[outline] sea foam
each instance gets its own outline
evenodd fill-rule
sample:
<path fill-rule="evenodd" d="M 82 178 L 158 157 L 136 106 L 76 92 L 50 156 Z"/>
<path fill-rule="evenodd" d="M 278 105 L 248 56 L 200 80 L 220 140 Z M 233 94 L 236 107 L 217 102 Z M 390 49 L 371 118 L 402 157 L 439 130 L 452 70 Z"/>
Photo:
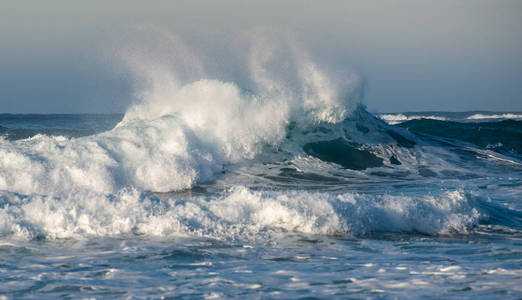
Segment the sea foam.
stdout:
<path fill-rule="evenodd" d="M 473 205 L 473 200 L 462 191 L 456 190 L 428 196 L 402 195 L 378 195 L 351 193 L 329 193 L 298 191 L 265 192 L 253 191 L 239 185 L 219 195 L 171 198 L 160 198 L 142 195 L 134 190 L 123 190 L 109 197 L 93 193 L 78 194 L 67 197 L 38 196 L 26 197 L 9 193 L 2 194 L 2 200 L 11 204 L 1 209 L 0 235 L 21 239 L 46 238 L 79 238 L 113 236 L 133 234 L 150 236 L 169 237 L 192 236 L 224 240 L 253 241 L 268 241 L 290 232 L 333 235 L 365 234 L 375 232 L 418 232 L 428 234 L 443 234 L 464 233 L 479 222 L 480 215 Z"/>

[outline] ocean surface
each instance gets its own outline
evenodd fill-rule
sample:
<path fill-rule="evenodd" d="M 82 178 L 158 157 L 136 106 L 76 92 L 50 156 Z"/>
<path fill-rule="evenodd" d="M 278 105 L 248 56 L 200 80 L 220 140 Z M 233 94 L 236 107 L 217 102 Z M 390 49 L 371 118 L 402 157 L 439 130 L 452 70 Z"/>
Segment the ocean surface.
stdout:
<path fill-rule="evenodd" d="M 522 299 L 522 113 L 448 112 L 370 114 L 361 104 L 345 111 L 344 115 L 307 114 L 305 109 L 289 114 L 265 101 L 255 100 L 230 83 L 205 81 L 194 90 L 189 85 L 187 100 L 169 111 L 151 114 L 150 106 L 136 106 L 123 115 L 32 115 L 0 114 L 0 299 L 88 298 L 263 298 L 381 299 L 429 298 Z M 234 102 L 197 102 L 205 97 L 200 91 Z"/>

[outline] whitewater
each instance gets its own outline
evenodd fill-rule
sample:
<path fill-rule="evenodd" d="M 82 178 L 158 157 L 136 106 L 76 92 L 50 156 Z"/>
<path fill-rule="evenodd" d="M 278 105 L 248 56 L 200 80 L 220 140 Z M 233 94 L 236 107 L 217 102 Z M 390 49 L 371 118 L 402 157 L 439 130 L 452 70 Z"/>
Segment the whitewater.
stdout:
<path fill-rule="evenodd" d="M 166 37 L 167 50 L 124 48 L 119 57 L 136 82 L 135 101 L 123 115 L 0 115 L 0 297 L 9 299 L 70 297 L 75 298 L 229 298 L 418 298 L 521 298 L 522 270 L 522 122 L 518 113 L 471 112 L 460 115 L 442 112 L 371 115 L 362 102 L 364 83 L 354 72 L 331 70 L 315 62 L 292 38 L 260 33 L 250 40 L 244 68 L 249 76 L 240 83 L 207 75 L 203 62 L 178 37 Z"/>

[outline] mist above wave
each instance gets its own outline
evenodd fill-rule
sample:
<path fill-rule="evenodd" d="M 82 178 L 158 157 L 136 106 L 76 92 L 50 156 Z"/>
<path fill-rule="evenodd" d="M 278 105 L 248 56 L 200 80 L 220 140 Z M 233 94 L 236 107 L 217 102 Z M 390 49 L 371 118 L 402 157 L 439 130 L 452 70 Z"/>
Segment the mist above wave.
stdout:
<path fill-rule="evenodd" d="M 139 47 L 122 48 L 120 57 L 136 81 L 136 102 L 127 111 L 122 120 L 114 129 L 90 136 L 70 139 L 59 136 L 37 135 L 27 139 L 12 141 L 0 140 L 0 189 L 25 194 L 66 194 L 76 191 L 114 193 L 126 187 L 163 192 L 188 188 L 199 182 L 212 180 L 224 165 L 254 158 L 266 144 L 276 148 L 286 134 L 286 129 L 291 123 L 303 128 L 312 127 L 319 123 L 337 123 L 345 119 L 359 103 L 359 82 L 357 76 L 350 74 L 345 77 L 331 77 L 310 59 L 290 35 L 260 31 L 249 42 L 248 58 L 245 66 L 249 71 L 253 92 L 239 88 L 235 83 L 206 78 L 203 64 L 189 47 L 178 37 L 161 32 L 153 32 L 151 40 Z M 287 65 L 282 71 L 281 64 Z"/>

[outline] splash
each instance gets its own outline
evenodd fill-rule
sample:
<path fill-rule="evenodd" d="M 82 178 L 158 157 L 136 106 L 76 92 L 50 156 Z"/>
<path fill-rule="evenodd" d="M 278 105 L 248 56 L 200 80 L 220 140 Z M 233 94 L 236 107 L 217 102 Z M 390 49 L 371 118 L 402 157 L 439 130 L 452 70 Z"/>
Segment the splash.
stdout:
<path fill-rule="evenodd" d="M 139 234 L 163 236 L 183 235 L 202 236 L 219 239 L 265 239 L 285 231 L 295 231 L 314 234 L 350 234 L 384 230 L 433 233 L 462 232 L 477 222 L 478 214 L 461 193 L 430 197 L 371 196 L 352 194 L 313 193 L 304 191 L 259 192 L 249 189 L 248 179 L 258 170 L 268 176 L 273 169 L 291 177 L 309 176 L 302 171 L 323 169 L 325 179 L 343 167 L 361 172 L 368 168 L 383 168 L 381 173 L 399 166 L 408 169 L 419 160 L 428 157 L 415 148 L 416 143 L 393 130 L 360 108 L 360 81 L 355 74 L 330 73 L 316 64 L 291 35 L 255 30 L 248 39 L 249 56 L 245 64 L 251 84 L 248 89 L 231 82 L 205 76 L 205 66 L 192 49 L 179 38 L 160 32 L 148 37 L 145 48 L 131 47 L 122 50 L 120 57 L 136 81 L 135 102 L 113 130 L 78 138 L 40 135 L 14 141 L 0 140 L 0 234 L 22 238 L 75 238 Z M 243 187 L 235 181 L 228 192 L 183 199 L 160 199 L 149 193 L 179 191 L 216 180 L 230 169 L 237 171 L 230 178 L 248 182 Z M 265 167 L 260 155 L 272 162 L 275 168 Z M 292 168 L 279 168 L 282 163 L 292 164 Z M 338 151 L 349 155 L 340 161 Z M 365 143 L 374 147 L 378 154 L 372 153 Z"/>
<path fill-rule="evenodd" d="M 145 35 L 145 41 L 140 43 L 135 41 L 121 50 L 120 57 L 135 79 L 136 101 L 127 111 L 122 121 L 112 130 L 100 134 L 74 139 L 41 135 L 14 142 L 0 141 L 0 189 L 25 194 L 69 194 L 75 191 L 83 191 L 114 194 L 125 187 L 162 192 L 189 188 L 199 182 L 212 181 L 225 165 L 254 158 L 264 146 L 277 147 L 286 134 L 286 129 L 293 121 L 304 127 L 323 122 L 335 123 L 343 120 L 357 103 L 357 80 L 354 74 L 340 81 L 328 77 L 288 35 L 257 34 L 250 43 L 248 66 L 256 92 L 252 93 L 240 88 L 235 83 L 205 78 L 205 69 L 195 52 L 178 37 L 159 31 Z M 283 62 L 290 62 L 292 72 L 280 72 L 272 67 Z"/>

